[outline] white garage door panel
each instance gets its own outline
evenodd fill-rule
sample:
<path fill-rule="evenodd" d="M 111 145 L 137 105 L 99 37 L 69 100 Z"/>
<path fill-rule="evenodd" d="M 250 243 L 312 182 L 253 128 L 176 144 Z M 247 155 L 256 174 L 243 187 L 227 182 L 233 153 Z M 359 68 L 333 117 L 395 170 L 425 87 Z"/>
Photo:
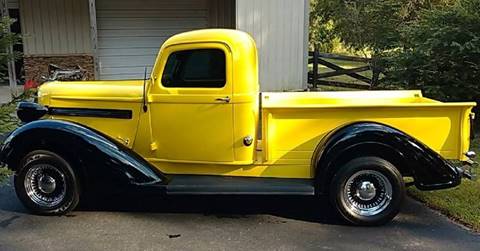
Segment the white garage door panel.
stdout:
<path fill-rule="evenodd" d="M 150 48 L 154 47 L 159 48 L 160 45 L 164 43 L 168 36 L 162 37 L 133 37 L 111 38 L 105 38 L 99 39 L 98 46 L 99 49 L 105 48 L 112 49 L 135 48 Z M 121 54 L 121 51 L 116 52 Z"/>
<path fill-rule="evenodd" d="M 149 56 L 113 56 L 105 57 L 103 61 L 101 62 L 105 65 L 108 65 L 108 67 L 119 67 L 138 66 L 153 65 L 152 55 L 147 55 Z"/>
<path fill-rule="evenodd" d="M 120 18 L 129 17 L 137 17 L 141 18 L 148 17 L 174 17 L 172 18 L 201 17 L 201 18 L 205 17 L 205 9 L 182 9 L 173 11 L 166 9 L 161 9 L 153 10 L 147 9 L 140 12 L 137 10 L 102 10 L 97 12 L 97 14 L 105 18 L 109 18 L 122 17 Z"/>
<path fill-rule="evenodd" d="M 139 79 L 143 78 L 144 67 L 151 69 L 160 47 L 169 37 L 180 32 L 208 27 L 209 15 L 207 0 L 142 0 L 141 2 L 128 0 L 96 0 L 97 26 L 97 34 L 98 38 L 97 51 L 99 66 L 99 79 Z"/>
<path fill-rule="evenodd" d="M 122 75 L 142 75 L 143 77 L 145 67 L 147 67 L 147 70 L 153 66 L 149 65 L 145 65 L 141 66 L 131 66 L 127 68 L 126 68 L 124 72 L 118 73 L 116 68 L 104 68 L 104 73 L 107 75 L 113 75 L 117 74 Z"/>
<path fill-rule="evenodd" d="M 201 27 L 205 27 L 208 22 L 207 18 L 183 18 L 179 19 L 173 18 L 97 18 L 97 26 L 102 29 L 124 30 L 135 29 L 147 29 L 145 30 L 154 29 L 161 24 L 162 28 L 169 29 L 176 28 Z"/>
<path fill-rule="evenodd" d="M 159 48 L 130 48 L 124 49 L 123 48 L 121 52 L 118 52 L 118 49 L 112 49 L 106 48 L 101 50 L 101 53 L 96 54 L 101 57 L 110 56 L 114 55 L 117 56 L 142 56 L 146 55 L 155 56 L 159 53 Z"/>
<path fill-rule="evenodd" d="M 162 29 L 158 29 L 154 28 L 156 29 L 142 30 L 138 30 L 134 29 L 130 30 L 120 29 L 108 29 L 102 30 L 102 34 L 101 35 L 102 38 L 111 37 L 121 38 L 124 37 L 140 37 L 161 36 L 171 36 L 175 34 L 179 30 L 177 29 L 170 29 L 166 28 Z"/>
<path fill-rule="evenodd" d="M 124 9 L 128 10 L 135 9 L 144 9 L 148 10 L 157 9 L 169 10 L 184 9 L 206 9 L 207 4 L 207 0 L 143 0 L 139 1 L 131 0 L 97 0 L 96 3 L 97 9 L 101 10 L 110 9 L 110 10 L 115 9 L 120 10 Z"/>

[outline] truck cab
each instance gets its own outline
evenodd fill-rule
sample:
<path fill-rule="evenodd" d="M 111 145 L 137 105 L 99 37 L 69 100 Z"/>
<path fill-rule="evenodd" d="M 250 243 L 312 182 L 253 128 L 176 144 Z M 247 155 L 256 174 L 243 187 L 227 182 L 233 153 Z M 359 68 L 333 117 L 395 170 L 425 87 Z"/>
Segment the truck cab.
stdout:
<path fill-rule="evenodd" d="M 137 140 L 134 149 L 152 157 L 153 161 L 163 162 L 234 165 L 246 165 L 253 164 L 255 151 L 259 108 L 258 100 L 259 94 L 257 53 L 253 39 L 244 33 L 231 32 L 224 30 L 211 30 L 207 32 L 189 32 L 172 37 L 162 47 L 152 72 L 151 81 L 148 87 L 148 112 L 142 115 L 140 126 L 144 122 L 146 128 L 150 127 L 152 132 L 151 139 Z M 252 138 L 252 142 L 248 145 L 243 144 L 246 138 Z M 146 145 L 150 149 L 140 149 Z"/>

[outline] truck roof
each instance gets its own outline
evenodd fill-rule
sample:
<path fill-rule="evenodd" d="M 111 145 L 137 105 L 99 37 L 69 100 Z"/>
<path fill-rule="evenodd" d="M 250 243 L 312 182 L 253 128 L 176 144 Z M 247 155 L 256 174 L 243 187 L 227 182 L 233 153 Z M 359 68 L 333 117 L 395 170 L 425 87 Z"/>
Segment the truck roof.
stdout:
<path fill-rule="evenodd" d="M 174 44 L 190 43 L 201 42 L 218 42 L 225 43 L 232 47 L 238 44 L 242 44 L 242 47 L 250 48 L 255 47 L 255 43 L 252 37 L 247 33 L 242 31 L 230 29 L 199 29 L 201 30 L 196 30 L 177 34 L 171 37 L 164 43 L 162 47 L 167 47 Z"/>
<path fill-rule="evenodd" d="M 247 33 L 242 31 L 229 29 L 202 29 L 181 33 L 170 37 L 162 46 L 154 67 L 154 73 L 159 73 L 160 61 L 162 57 L 167 58 L 168 55 L 161 55 L 164 50 L 165 49 L 171 46 L 187 44 L 191 44 L 193 49 L 195 43 L 221 43 L 227 47 L 233 60 L 232 65 L 233 69 L 233 92 L 237 94 L 245 93 L 258 92 L 258 60 L 256 44 L 253 38 Z"/>

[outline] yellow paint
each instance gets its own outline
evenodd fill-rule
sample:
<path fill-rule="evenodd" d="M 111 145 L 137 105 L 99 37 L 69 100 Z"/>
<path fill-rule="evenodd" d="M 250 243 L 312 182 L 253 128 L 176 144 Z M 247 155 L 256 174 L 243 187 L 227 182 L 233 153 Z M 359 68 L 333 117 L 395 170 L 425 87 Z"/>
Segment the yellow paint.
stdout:
<path fill-rule="evenodd" d="M 447 159 L 465 160 L 464 153 L 469 149 L 469 115 L 475 103 L 444 103 L 423 97 L 420 91 L 387 91 L 264 93 L 261 97 L 261 109 L 259 103 L 257 53 L 254 41 L 248 34 L 238 31 L 213 29 L 183 33 L 172 37 L 164 43 L 157 58 L 151 77 L 147 82 L 147 92 L 148 112 L 142 110 L 143 80 L 123 81 L 54 82 L 43 85 L 39 92 L 39 102 L 47 106 L 58 107 L 123 109 L 133 110 L 132 120 L 117 119 L 66 117 L 55 117 L 51 118 L 75 121 L 103 132 L 115 140 L 124 143 L 128 140 L 128 146 L 166 173 L 292 178 L 312 178 L 315 172 L 310 163 L 314 149 L 326 134 L 338 127 L 359 121 L 370 121 L 384 123 L 407 133 L 424 143 Z M 168 56 L 174 51 L 201 48 L 216 48 L 225 51 L 227 80 L 224 88 L 164 88 L 160 80 Z M 259 127 L 262 131 L 263 139 L 256 139 L 251 146 L 244 146 L 243 139 L 247 136 L 257 137 Z M 216 98 L 231 97 L 231 103 L 216 102 Z M 259 120 L 260 108 L 262 116 Z"/>
<path fill-rule="evenodd" d="M 65 108 L 88 108 L 111 109 L 124 109 L 133 111 L 133 116 L 132 120 L 103 118 L 78 117 L 58 116 L 50 116 L 51 119 L 59 119 L 77 122 L 88 126 L 104 133 L 125 145 L 132 147 L 136 136 L 138 123 L 141 112 L 142 94 L 143 79 L 139 81 L 96 81 L 62 82 L 52 82 L 44 84 L 39 89 L 39 103 L 47 106 Z"/>

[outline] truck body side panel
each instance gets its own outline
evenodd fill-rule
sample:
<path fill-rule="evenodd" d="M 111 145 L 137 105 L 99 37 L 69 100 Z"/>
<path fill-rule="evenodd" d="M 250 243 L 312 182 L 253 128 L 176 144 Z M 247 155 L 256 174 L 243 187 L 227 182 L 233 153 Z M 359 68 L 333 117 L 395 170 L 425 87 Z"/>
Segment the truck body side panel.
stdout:
<path fill-rule="evenodd" d="M 397 129 L 418 140 L 439 154 L 446 159 L 453 159 L 466 160 L 465 153 L 468 149 L 469 128 L 469 115 L 474 103 L 443 103 L 421 97 L 420 91 L 407 91 L 393 92 L 360 92 L 330 93 L 326 92 L 313 94 L 307 93 L 264 93 L 262 99 L 263 140 L 264 144 L 263 155 L 267 163 L 295 165 L 299 168 L 308 169 L 310 176 L 314 175 L 313 165 L 311 167 L 312 154 L 319 143 L 329 132 L 346 125 L 357 122 L 374 122 L 384 124 Z M 308 173 L 302 169 L 301 173 Z"/>

